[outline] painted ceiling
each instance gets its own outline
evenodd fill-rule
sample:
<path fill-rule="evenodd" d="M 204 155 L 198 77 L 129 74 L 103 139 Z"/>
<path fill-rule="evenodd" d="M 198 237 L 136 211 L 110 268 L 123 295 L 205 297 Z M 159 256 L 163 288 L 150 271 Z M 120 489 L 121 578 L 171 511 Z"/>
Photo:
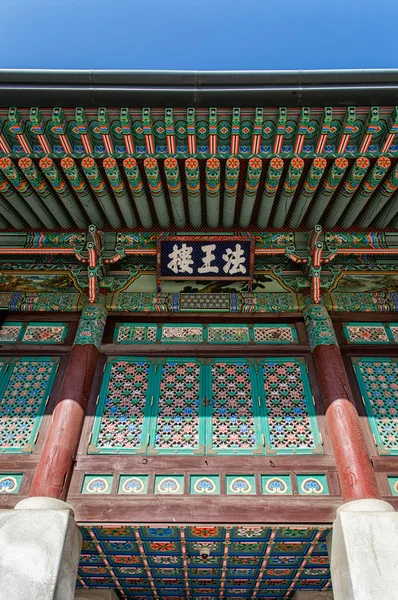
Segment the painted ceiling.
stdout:
<path fill-rule="evenodd" d="M 331 587 L 326 541 L 329 528 L 313 526 L 176 526 L 158 527 L 152 526 L 85 526 L 81 528 L 84 539 L 78 575 L 78 587 L 91 588 L 113 588 L 119 597 L 128 600 L 148 600 L 152 598 L 163 600 L 218 600 L 224 598 L 252 599 L 261 598 L 279 600 L 292 598 L 296 590 L 325 590 Z"/>
<path fill-rule="evenodd" d="M 397 155 L 398 109 L 393 107 L 304 108 L 300 110 L 281 108 L 180 109 L 176 108 L 109 109 L 15 108 L 0 108 L 0 230 L 29 230 L 85 229 L 91 223 L 102 229 L 117 230 L 137 228 L 171 230 L 220 230 L 260 228 L 311 228 L 320 222 L 325 228 L 395 228 L 398 224 L 398 204 L 395 199 L 398 183 Z"/>

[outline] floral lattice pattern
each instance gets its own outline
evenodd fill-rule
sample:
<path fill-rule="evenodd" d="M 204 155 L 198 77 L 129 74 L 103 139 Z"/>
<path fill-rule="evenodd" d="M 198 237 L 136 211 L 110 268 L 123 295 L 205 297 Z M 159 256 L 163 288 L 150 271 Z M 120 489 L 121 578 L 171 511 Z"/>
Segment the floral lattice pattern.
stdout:
<path fill-rule="evenodd" d="M 354 359 L 355 369 L 370 421 L 371 426 L 376 439 L 379 452 L 383 454 L 389 453 L 398 454 L 398 368 L 396 359 L 386 358 L 365 358 L 363 359 Z"/>
<path fill-rule="evenodd" d="M 211 368 L 211 386 L 213 411 L 212 418 L 212 448 L 219 451 L 235 449 L 244 450 L 254 449 L 257 445 L 251 376 L 250 375 L 250 365 L 242 359 L 228 362 L 214 362 Z"/>
<path fill-rule="evenodd" d="M 5 387 L 0 400 L 0 446 L 4 451 L 23 452 L 30 452 L 33 447 L 35 435 L 38 430 L 56 370 L 56 359 L 44 358 L 19 358 L 9 366 L 9 371 L 6 375 Z"/>
<path fill-rule="evenodd" d="M 347 340 L 352 343 L 389 343 L 389 339 L 384 325 L 380 324 L 371 324 L 367 325 L 359 324 L 348 324 L 344 327 Z"/>
<path fill-rule="evenodd" d="M 66 325 L 28 325 L 24 333 L 22 338 L 22 342 L 37 343 L 61 343 L 65 336 L 67 329 Z"/>
<path fill-rule="evenodd" d="M 185 360 L 174 361 L 170 360 L 162 363 L 160 376 L 158 408 L 157 415 L 155 448 L 159 450 L 174 449 L 194 450 L 198 449 L 199 443 L 200 384 L 200 364 L 193 360 Z"/>
<path fill-rule="evenodd" d="M 313 423 L 311 421 L 308 407 L 306 387 L 304 381 L 306 377 L 302 365 L 294 360 L 285 359 L 278 361 L 264 361 L 261 367 L 262 383 L 265 399 L 270 445 L 272 449 L 282 450 L 295 449 L 314 449 L 316 445 Z"/>
<path fill-rule="evenodd" d="M 147 400 L 149 378 L 151 362 L 143 360 L 114 360 L 107 368 L 108 381 L 104 390 L 101 405 L 102 416 L 97 437 L 93 451 L 107 448 L 137 450 L 143 445 L 143 433 L 145 412 Z"/>

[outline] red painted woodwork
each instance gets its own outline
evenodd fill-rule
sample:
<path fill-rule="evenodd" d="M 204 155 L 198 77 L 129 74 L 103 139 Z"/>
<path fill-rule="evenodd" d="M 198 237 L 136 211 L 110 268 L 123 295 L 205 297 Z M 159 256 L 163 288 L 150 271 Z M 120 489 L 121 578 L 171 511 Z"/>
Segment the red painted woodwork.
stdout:
<path fill-rule="evenodd" d="M 334 453 L 344 502 L 367 498 L 380 498 L 375 476 L 370 460 L 361 428 L 358 414 L 354 404 L 349 383 L 339 348 L 334 345 L 319 345 L 312 351 L 326 414 L 326 421 L 330 438 Z"/>
<path fill-rule="evenodd" d="M 99 353 L 96 347 L 92 345 L 76 345 L 72 349 L 65 372 L 57 404 L 54 410 L 52 418 L 29 493 L 30 496 L 47 496 L 59 499 L 66 500 L 72 474 L 74 462 L 81 434 L 87 405 Z"/>

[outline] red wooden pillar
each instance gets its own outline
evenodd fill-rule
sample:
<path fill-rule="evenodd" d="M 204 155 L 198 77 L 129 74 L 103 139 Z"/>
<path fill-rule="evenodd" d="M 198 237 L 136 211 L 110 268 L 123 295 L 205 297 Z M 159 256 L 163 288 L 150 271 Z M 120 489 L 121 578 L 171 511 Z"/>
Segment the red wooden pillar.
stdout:
<path fill-rule="evenodd" d="M 326 422 L 333 449 L 344 502 L 369 498 L 379 498 L 380 496 L 356 409 L 342 358 L 334 332 L 332 323 L 325 307 L 321 305 L 309 305 L 304 312 L 304 319 L 306 324 L 326 415 Z"/>
<path fill-rule="evenodd" d="M 85 414 L 99 354 L 99 347 L 102 339 L 106 318 L 106 310 L 100 305 L 90 305 L 83 309 L 73 348 L 64 375 L 59 396 L 44 444 L 33 480 L 29 496 L 45 496 L 65 500 L 67 495 L 73 470 L 74 460 L 77 451 L 83 425 Z"/>

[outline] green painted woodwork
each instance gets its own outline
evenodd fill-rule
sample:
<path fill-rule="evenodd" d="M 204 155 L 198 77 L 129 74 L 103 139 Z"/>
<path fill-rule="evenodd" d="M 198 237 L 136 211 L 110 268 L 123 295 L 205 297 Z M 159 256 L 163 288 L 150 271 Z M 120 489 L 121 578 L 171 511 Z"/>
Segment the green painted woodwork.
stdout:
<path fill-rule="evenodd" d="M 287 216 L 296 190 L 304 168 L 304 161 L 300 157 L 296 157 L 291 160 L 283 186 L 281 194 L 277 204 L 273 224 L 275 228 L 279 228 L 284 223 Z"/>
<path fill-rule="evenodd" d="M 164 167 L 169 193 L 173 216 L 174 222 L 177 228 L 185 227 L 186 223 L 185 215 L 184 202 L 182 194 L 182 189 L 178 163 L 176 159 L 171 156 L 164 161 Z"/>
<path fill-rule="evenodd" d="M 108 359 L 103 380 L 89 449 L 89 453 L 205 454 L 265 454 L 320 453 L 322 449 L 304 361 L 300 359 L 266 359 L 254 361 L 242 358 L 205 360 L 190 358 L 149 359 L 126 357 Z"/>
<path fill-rule="evenodd" d="M 86 157 L 80 162 L 84 173 L 94 194 L 110 224 L 112 228 L 117 228 L 121 227 L 121 222 L 117 212 L 114 210 L 113 201 L 109 194 L 104 180 L 93 157 Z"/>
<path fill-rule="evenodd" d="M 207 223 L 210 228 L 215 228 L 219 226 L 220 216 L 220 161 L 216 158 L 211 158 L 206 161 L 206 203 Z"/>
<path fill-rule="evenodd" d="M 362 181 L 365 176 L 370 164 L 369 159 L 365 157 L 360 157 L 355 162 L 344 181 L 344 182 L 336 196 L 333 200 L 325 220 L 325 227 L 335 227 L 343 213 L 348 207 L 350 200 L 358 189 Z"/>
<path fill-rule="evenodd" d="M 106 309 L 100 305 L 88 305 L 83 308 L 80 319 L 79 325 L 76 334 L 74 344 L 79 345 L 93 344 L 98 350 L 100 346 L 105 326 L 107 314 Z"/>
<path fill-rule="evenodd" d="M 57 370 L 59 359 L 50 357 L 23 357 L 8 359 L 0 359 L 0 452 L 9 453 L 32 453 L 41 423 Z"/>
<path fill-rule="evenodd" d="M 148 494 L 149 475 L 143 474 L 135 474 L 133 475 L 121 475 L 119 479 L 118 488 L 117 494 Z"/>
<path fill-rule="evenodd" d="M 61 227 L 67 229 L 72 228 L 74 224 L 57 195 L 53 191 L 37 168 L 32 159 L 28 157 L 24 157 L 18 161 L 18 165 L 31 184 L 33 188 L 42 200 L 48 211 Z"/>
<path fill-rule="evenodd" d="M 143 453 L 148 442 L 152 392 L 154 376 L 154 367 L 151 361 L 143 358 L 117 357 L 108 360 L 106 365 L 89 448 L 89 453 Z"/>
<path fill-rule="evenodd" d="M 79 199 L 92 224 L 93 224 L 97 227 L 103 227 L 105 223 L 100 210 L 97 206 L 83 177 L 74 160 L 69 156 L 61 159 L 61 166 L 69 182 Z"/>
<path fill-rule="evenodd" d="M 112 490 L 113 480 L 114 476 L 107 474 L 88 474 L 84 476 L 81 488 L 81 494 L 111 494 Z"/>
<path fill-rule="evenodd" d="M 194 474 L 196 475 L 190 475 L 190 486 L 189 493 L 195 495 L 199 494 L 203 495 L 214 494 L 220 494 L 220 475 L 216 474 L 204 474 L 200 475 Z"/>
<path fill-rule="evenodd" d="M 103 166 L 109 182 L 112 188 L 113 192 L 126 226 L 133 228 L 137 226 L 136 218 L 135 218 L 130 199 L 120 171 L 116 161 L 113 157 L 109 157 L 103 160 Z"/>
<path fill-rule="evenodd" d="M 50 157 L 46 156 L 40 160 L 39 165 L 45 175 L 52 186 L 58 197 L 60 199 L 69 215 L 73 220 L 79 229 L 86 228 L 89 224 L 87 217 L 79 204 L 71 193 L 67 185 L 58 168 L 54 162 Z"/>
<path fill-rule="evenodd" d="M 0 473 L 0 494 L 18 494 L 23 478 L 23 474 L 19 473 Z"/>
<path fill-rule="evenodd" d="M 125 344 L 148 343 L 156 342 L 158 335 L 158 325 L 155 323 L 117 323 L 115 327 L 114 336 L 114 341 L 120 343 Z"/>
<path fill-rule="evenodd" d="M 262 169 L 262 160 L 256 157 L 253 157 L 249 159 L 245 184 L 245 188 L 240 215 L 239 225 L 243 228 L 249 227 L 251 220 Z"/>
<path fill-rule="evenodd" d="M 289 222 L 289 227 L 296 228 L 300 226 L 308 208 L 318 188 L 320 182 L 325 170 L 327 163 L 326 159 L 322 157 L 316 157 L 313 161 L 308 174 L 302 186 L 302 190 L 293 207 Z"/>
<path fill-rule="evenodd" d="M 257 369 L 260 399 L 264 416 L 264 424 L 267 453 L 281 453 L 285 454 L 296 453 L 304 454 L 309 453 L 323 453 L 322 442 L 319 432 L 311 389 L 306 368 L 305 359 L 297 358 L 280 358 L 276 359 L 260 359 Z"/>
<path fill-rule="evenodd" d="M 192 227 L 196 228 L 201 227 L 202 223 L 201 208 L 200 181 L 199 161 L 195 158 L 190 158 L 185 161 L 185 171 L 188 201 L 189 220 Z"/>
<path fill-rule="evenodd" d="M 266 177 L 263 194 L 261 201 L 257 223 L 260 228 L 267 228 L 273 205 L 280 181 L 283 172 L 284 164 L 283 160 L 279 157 L 273 157 L 270 162 Z"/>
<path fill-rule="evenodd" d="M 234 157 L 229 157 L 226 162 L 225 173 L 224 203 L 222 223 L 223 227 L 228 228 L 232 228 L 235 220 L 235 216 L 240 166 L 240 161 Z"/>
<path fill-rule="evenodd" d="M 256 495 L 256 485 L 255 476 L 246 474 L 242 475 L 238 474 L 231 474 L 226 476 L 226 486 L 227 494 L 238 495 Z M 245 551 L 242 548 L 241 551 Z"/>
<path fill-rule="evenodd" d="M 206 404 L 203 400 L 204 392 L 204 368 L 199 360 L 189 359 L 166 359 L 157 363 L 157 377 L 154 383 L 153 392 L 153 405 L 150 441 L 148 453 L 154 453 L 203 454 L 205 445 L 205 424 Z"/>
<path fill-rule="evenodd" d="M 333 344 L 338 345 L 333 326 L 326 308 L 322 305 L 309 304 L 304 310 L 303 313 L 312 352 L 317 345 L 331 345 Z"/>
<path fill-rule="evenodd" d="M 208 325 L 207 330 L 207 340 L 209 344 L 219 344 L 250 343 L 251 338 L 249 326 L 245 325 Z"/>
<path fill-rule="evenodd" d="M 168 475 L 155 475 L 155 481 L 153 493 L 156 494 L 163 494 L 170 495 L 168 494 L 182 495 L 184 492 L 184 475 L 176 474 L 172 474 Z"/>
<path fill-rule="evenodd" d="M 170 224 L 170 218 L 169 220 L 168 210 L 161 180 L 158 164 L 156 158 L 149 157 L 144 160 L 144 167 L 150 189 L 154 207 L 158 221 L 161 227 L 168 228 Z"/>
<path fill-rule="evenodd" d="M 353 357 L 352 362 L 368 417 L 369 422 L 379 454 L 383 455 L 387 454 L 398 455 L 398 359 L 383 357 Z"/>
<path fill-rule="evenodd" d="M 207 420 L 207 434 L 206 453 L 211 454 L 253 454 L 262 452 L 262 441 L 260 404 L 258 398 L 255 376 L 250 361 L 245 359 L 217 359 L 209 362 L 208 371 L 206 396 L 209 406 L 209 416 Z"/>
<path fill-rule="evenodd" d="M 148 229 L 152 227 L 153 223 L 145 190 L 137 163 L 136 159 L 129 157 L 123 161 L 123 165 L 126 175 L 134 200 L 135 204 L 142 226 Z"/>
<path fill-rule="evenodd" d="M 309 227 L 313 227 L 319 223 L 324 212 L 330 203 L 333 195 L 337 189 L 345 174 L 348 164 L 348 160 L 343 157 L 339 157 L 334 162 L 331 167 L 321 188 L 316 195 L 311 207 L 306 218 L 306 225 Z"/>
<path fill-rule="evenodd" d="M 392 197 L 398 188 L 398 164 L 393 169 L 389 176 L 376 191 L 367 204 L 357 221 L 359 227 L 368 227 L 372 221 L 379 227 L 384 227 L 393 215 L 389 219 L 390 211 L 391 209 L 396 207 L 396 199 Z"/>
<path fill-rule="evenodd" d="M 361 212 L 365 207 L 385 176 L 391 165 L 391 160 L 387 157 L 379 157 L 367 178 L 362 184 L 358 192 L 348 206 L 340 222 L 342 227 L 346 228 L 350 228 Z"/>
<path fill-rule="evenodd" d="M 262 493 L 266 495 L 290 495 L 293 493 L 291 479 L 290 475 L 286 474 L 278 474 L 274 475 L 262 475 L 261 477 Z"/>
<path fill-rule="evenodd" d="M 388 478 L 388 482 L 390 487 L 391 493 L 394 496 L 398 496 L 398 477 L 389 476 Z"/>
<path fill-rule="evenodd" d="M 310 474 L 299 474 L 301 475 L 296 475 L 299 495 L 328 495 L 329 493 L 327 479 L 326 475 L 322 474 L 318 474 L 314 475 Z"/>

